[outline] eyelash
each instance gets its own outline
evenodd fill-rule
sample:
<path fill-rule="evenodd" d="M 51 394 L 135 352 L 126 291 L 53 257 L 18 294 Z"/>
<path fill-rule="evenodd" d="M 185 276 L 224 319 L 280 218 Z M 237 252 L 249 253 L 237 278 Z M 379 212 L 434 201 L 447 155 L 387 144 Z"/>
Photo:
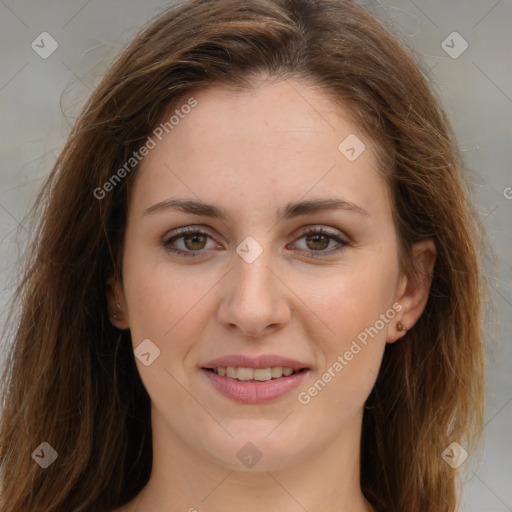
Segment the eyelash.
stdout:
<path fill-rule="evenodd" d="M 193 227 L 187 227 L 181 229 L 171 237 L 163 241 L 164 248 L 168 251 L 182 256 L 195 258 L 196 257 L 204 257 L 204 249 L 193 251 L 189 250 L 185 251 L 178 249 L 172 248 L 171 245 L 174 241 L 178 240 L 188 234 L 197 235 L 204 235 L 210 238 L 212 238 L 208 233 Z M 348 242 L 322 228 L 313 228 L 303 232 L 299 238 L 300 239 L 310 235 L 324 235 L 339 243 L 341 245 L 337 249 L 328 251 L 305 251 L 307 255 L 316 258 L 321 258 L 327 255 L 331 255 L 339 252 L 345 249 L 345 247 L 350 245 Z"/>

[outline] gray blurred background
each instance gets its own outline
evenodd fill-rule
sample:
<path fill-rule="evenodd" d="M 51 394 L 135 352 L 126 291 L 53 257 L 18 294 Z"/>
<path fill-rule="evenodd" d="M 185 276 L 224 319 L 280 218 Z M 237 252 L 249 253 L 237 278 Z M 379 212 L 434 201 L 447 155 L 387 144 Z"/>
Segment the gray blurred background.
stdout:
<path fill-rule="evenodd" d="M 512 78 L 512 0 L 414 0 L 358 1 L 388 24 L 421 63 L 453 124 L 475 186 L 474 201 L 498 258 L 497 267 L 488 269 L 488 281 L 493 290 L 497 318 L 488 325 L 490 341 L 496 348 L 488 356 L 488 386 L 485 429 L 486 443 L 482 461 L 478 467 L 470 455 L 465 467 L 463 512 L 512 512 L 512 350 L 512 228 Z M 0 0 L 0 154 L 0 323 L 4 321 L 6 304 L 13 290 L 17 252 L 30 232 L 30 227 L 24 219 L 65 140 L 74 118 L 112 60 L 144 22 L 169 5 L 169 0 L 107 0 Z M 5 336 L 0 345 L 0 364 L 8 340 Z"/>

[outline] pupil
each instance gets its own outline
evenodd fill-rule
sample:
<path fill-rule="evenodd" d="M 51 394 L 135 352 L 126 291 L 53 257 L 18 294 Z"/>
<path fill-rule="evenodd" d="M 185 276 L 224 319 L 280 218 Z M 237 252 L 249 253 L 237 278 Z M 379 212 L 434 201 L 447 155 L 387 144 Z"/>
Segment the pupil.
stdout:
<path fill-rule="evenodd" d="M 327 236 L 323 234 L 317 234 L 313 235 L 308 236 L 308 243 L 312 238 L 314 244 L 316 243 L 320 243 L 322 247 L 318 247 L 315 249 L 324 249 L 328 246 L 329 240 Z M 319 240 L 319 239 L 323 239 L 324 243 L 322 244 Z"/>
<path fill-rule="evenodd" d="M 204 235 L 197 234 L 193 234 L 191 235 L 186 235 L 185 239 L 186 246 L 190 249 L 195 250 L 203 248 L 201 247 L 189 247 L 187 243 L 188 241 L 192 240 L 192 244 L 199 243 L 199 244 L 201 243 L 196 240 L 204 237 L 202 236 Z"/>

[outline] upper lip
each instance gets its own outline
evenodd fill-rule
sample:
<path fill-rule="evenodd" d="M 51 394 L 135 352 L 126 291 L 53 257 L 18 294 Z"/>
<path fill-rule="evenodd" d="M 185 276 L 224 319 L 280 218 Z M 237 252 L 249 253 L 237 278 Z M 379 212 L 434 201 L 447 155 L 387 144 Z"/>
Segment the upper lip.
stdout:
<path fill-rule="evenodd" d="M 288 367 L 297 370 L 309 368 L 307 364 L 296 360 L 277 355 L 267 354 L 263 354 L 258 356 L 238 355 L 234 354 L 220 357 L 210 361 L 201 366 L 205 368 L 232 367 L 241 367 L 258 369 L 272 367 Z"/>

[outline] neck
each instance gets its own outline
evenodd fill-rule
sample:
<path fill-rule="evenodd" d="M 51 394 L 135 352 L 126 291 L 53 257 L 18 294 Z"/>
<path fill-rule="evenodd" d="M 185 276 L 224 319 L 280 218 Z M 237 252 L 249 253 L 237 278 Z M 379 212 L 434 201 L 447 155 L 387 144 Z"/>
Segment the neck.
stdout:
<path fill-rule="evenodd" d="M 172 504 L 172 510 L 220 512 L 239 510 L 246 512 L 259 512 L 266 509 L 287 512 L 306 510 L 310 512 L 331 511 L 369 512 L 373 510 L 362 494 L 360 487 L 360 443 L 362 411 L 346 429 L 341 432 L 334 443 L 330 442 L 313 453 L 306 454 L 289 466 L 275 470 L 269 469 L 257 471 L 257 466 L 247 471 L 234 470 L 215 461 L 185 444 L 176 433 L 167 428 L 164 419 L 152 404 L 153 446 L 153 466 L 150 480 L 136 499 L 133 511 L 166 512 Z"/>

